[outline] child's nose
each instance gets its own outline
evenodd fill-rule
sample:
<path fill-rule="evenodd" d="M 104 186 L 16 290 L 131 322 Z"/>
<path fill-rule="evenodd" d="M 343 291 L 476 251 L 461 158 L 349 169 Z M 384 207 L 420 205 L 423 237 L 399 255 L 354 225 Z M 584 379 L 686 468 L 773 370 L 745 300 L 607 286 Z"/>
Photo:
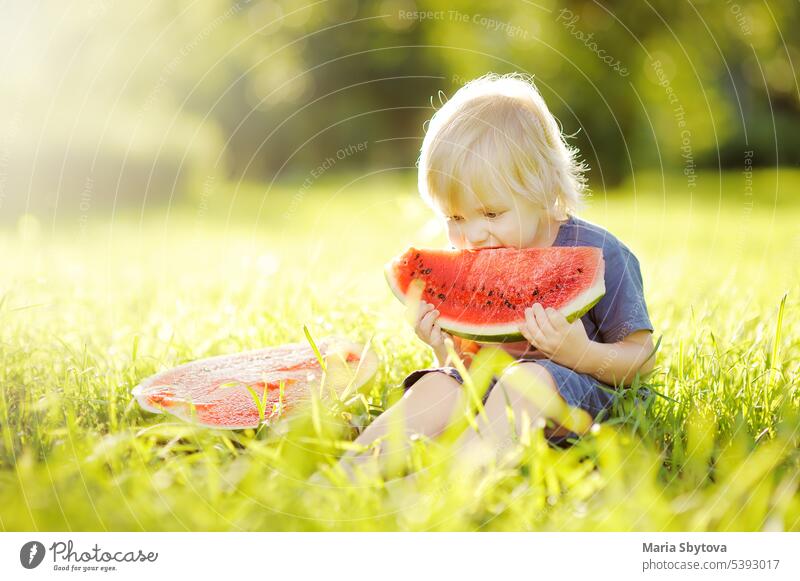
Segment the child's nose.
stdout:
<path fill-rule="evenodd" d="M 466 232 L 466 236 L 470 244 L 474 246 L 478 246 L 486 242 L 489 236 L 488 229 L 481 222 L 483 221 L 478 221 L 475 223 L 469 224 Z"/>

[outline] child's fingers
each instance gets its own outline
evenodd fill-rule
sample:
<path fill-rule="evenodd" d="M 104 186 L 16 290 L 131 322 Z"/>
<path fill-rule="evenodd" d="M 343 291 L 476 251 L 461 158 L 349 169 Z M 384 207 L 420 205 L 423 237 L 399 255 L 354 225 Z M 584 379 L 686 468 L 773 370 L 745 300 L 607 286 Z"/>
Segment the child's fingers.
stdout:
<path fill-rule="evenodd" d="M 420 302 L 413 304 L 408 305 L 406 313 L 407 320 L 415 327 L 418 326 L 422 318 L 428 311 L 428 304 L 421 300 Z"/>
<path fill-rule="evenodd" d="M 425 316 L 433 309 L 433 305 L 426 302 L 422 302 L 418 311 L 417 316 L 417 322 L 419 323 L 422 319 Z"/>
<path fill-rule="evenodd" d="M 443 331 L 441 329 L 438 324 L 434 323 L 431 333 L 431 342 L 436 344 L 443 343 L 444 339 Z"/>
<path fill-rule="evenodd" d="M 420 331 L 424 337 L 430 337 L 436 317 L 438 316 L 438 312 L 434 310 L 425 314 L 422 319 L 419 326 Z"/>
<path fill-rule="evenodd" d="M 521 333 L 525 340 L 529 343 L 533 345 L 534 343 L 533 337 L 530 331 L 530 327 L 526 324 L 522 324 L 519 328 Z"/>
<path fill-rule="evenodd" d="M 558 328 L 559 329 L 569 325 L 564 315 L 559 311 L 549 306 L 545 311 L 548 315 L 550 321 L 554 328 Z"/>
<path fill-rule="evenodd" d="M 548 315 L 545 311 L 543 306 L 539 303 L 535 303 L 532 308 L 533 317 L 535 318 L 539 328 L 544 334 L 551 335 L 555 332 L 555 330 L 549 319 Z"/>
<path fill-rule="evenodd" d="M 538 324 L 533 314 L 533 308 L 526 308 L 524 312 L 526 323 L 526 329 L 538 328 Z"/>
<path fill-rule="evenodd" d="M 534 327 L 535 328 L 528 328 L 529 332 L 530 338 L 529 342 L 538 348 L 545 345 L 545 337 L 539 329 Z"/>
<path fill-rule="evenodd" d="M 526 324 L 522 325 L 523 335 L 531 344 L 538 347 L 544 344 L 544 335 L 540 329 L 538 323 L 533 314 L 532 309 L 526 309 L 525 312 Z"/>
<path fill-rule="evenodd" d="M 438 323 L 435 324 L 435 328 L 437 332 L 436 343 L 443 346 L 448 339 L 453 340 L 453 336 L 444 330 L 442 328 Z M 454 341 L 454 348 L 458 349 L 458 348 Z"/>

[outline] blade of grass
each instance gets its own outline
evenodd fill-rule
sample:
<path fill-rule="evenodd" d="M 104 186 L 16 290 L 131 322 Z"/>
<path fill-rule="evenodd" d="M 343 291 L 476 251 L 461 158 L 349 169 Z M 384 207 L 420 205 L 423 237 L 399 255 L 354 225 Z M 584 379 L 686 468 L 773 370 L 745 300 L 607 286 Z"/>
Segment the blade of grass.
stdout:
<path fill-rule="evenodd" d="M 279 399 L 277 403 L 273 404 L 273 408 L 271 412 L 269 417 L 278 416 L 278 417 L 283 413 L 284 405 L 285 382 L 282 378 L 279 382 Z"/>
<path fill-rule="evenodd" d="M 339 399 L 344 401 L 350 393 L 362 367 L 364 359 L 369 351 L 374 335 L 371 335 L 363 347 L 359 360 L 359 361 L 354 374 L 347 386 L 343 391 Z"/>
<path fill-rule="evenodd" d="M 263 423 L 265 419 L 265 407 L 267 390 L 266 383 L 265 386 L 262 400 L 256 392 L 250 385 L 244 385 L 250 394 L 256 405 L 258 411 L 259 417 L 259 423 Z"/>
<path fill-rule="evenodd" d="M 313 339 L 307 325 L 304 325 L 303 328 L 306 338 L 312 348 L 319 363 L 324 372 L 327 372 L 327 368 L 326 363 L 319 350 L 316 343 Z"/>
<path fill-rule="evenodd" d="M 769 363 L 769 374 L 767 382 L 768 389 L 773 388 L 774 375 L 773 370 L 777 370 L 779 367 L 778 356 L 781 337 L 783 318 L 786 300 L 788 293 L 785 293 L 782 298 L 779 308 L 774 340 Z"/>
<path fill-rule="evenodd" d="M 448 353 L 448 357 L 458 371 L 462 378 L 469 397 L 474 407 L 484 420 L 488 422 L 488 417 L 486 413 L 480 397 L 478 395 L 473 378 L 456 352 L 454 346 L 452 339 L 448 338 L 444 341 Z M 473 427 L 477 430 L 477 424 L 470 412 L 468 420 Z"/>

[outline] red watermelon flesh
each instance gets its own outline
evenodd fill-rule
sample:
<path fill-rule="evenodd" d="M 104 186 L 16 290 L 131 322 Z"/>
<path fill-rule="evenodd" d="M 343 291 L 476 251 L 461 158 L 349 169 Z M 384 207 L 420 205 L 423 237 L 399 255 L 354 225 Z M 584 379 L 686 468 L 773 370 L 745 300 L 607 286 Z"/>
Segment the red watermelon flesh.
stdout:
<path fill-rule="evenodd" d="M 323 371 L 309 343 L 297 343 L 198 360 L 159 373 L 145 380 L 135 387 L 132 393 L 143 408 L 154 413 L 167 412 L 181 419 L 212 428 L 237 429 L 260 426 L 260 417 L 258 407 L 247 387 L 251 387 L 259 398 L 266 399 L 265 421 L 269 423 L 308 399 L 312 388 L 319 388 Z M 351 392 L 367 384 L 377 369 L 377 357 L 369 349 L 362 358 L 363 346 L 338 337 L 327 337 L 316 342 L 327 368 L 326 383 L 341 393 L 349 384 Z M 282 401 L 280 395 L 280 381 L 285 385 Z"/>
<path fill-rule="evenodd" d="M 489 248 L 462 250 L 410 249 L 387 264 L 384 273 L 394 294 L 407 305 L 413 301 L 412 281 L 418 280 L 423 292 L 419 300 L 431 303 L 440 312 L 438 323 L 443 329 L 455 335 L 483 342 L 508 342 L 524 340 L 518 329 L 525 319 L 524 310 L 536 303 L 558 310 L 571 322 L 580 317 L 599 301 L 605 293 L 603 256 L 601 247 L 548 247 L 544 248 Z"/>

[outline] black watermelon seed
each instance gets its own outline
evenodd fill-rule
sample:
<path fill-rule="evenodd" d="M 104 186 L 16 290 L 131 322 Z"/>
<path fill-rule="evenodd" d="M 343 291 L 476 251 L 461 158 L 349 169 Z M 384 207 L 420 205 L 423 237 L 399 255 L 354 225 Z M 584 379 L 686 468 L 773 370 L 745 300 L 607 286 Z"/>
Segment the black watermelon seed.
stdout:
<path fill-rule="evenodd" d="M 491 300 L 487 300 L 486 303 L 486 304 L 491 306 L 493 304 Z"/>
<path fill-rule="evenodd" d="M 577 268 L 577 270 L 579 273 L 583 273 L 583 269 L 581 268 Z"/>
<path fill-rule="evenodd" d="M 421 272 L 421 274 L 426 275 L 430 274 L 432 270 L 431 268 L 426 268 L 428 269 L 423 269 Z"/>
<path fill-rule="evenodd" d="M 491 290 L 488 292 L 488 296 L 492 296 L 493 294 L 493 290 Z"/>
<path fill-rule="evenodd" d="M 440 293 L 440 294 L 437 295 L 438 298 L 442 300 L 444 300 L 446 298 L 445 295 Z"/>
<path fill-rule="evenodd" d="M 539 295 L 539 290 L 538 288 L 539 287 L 535 288 L 532 294 L 535 296 Z"/>

